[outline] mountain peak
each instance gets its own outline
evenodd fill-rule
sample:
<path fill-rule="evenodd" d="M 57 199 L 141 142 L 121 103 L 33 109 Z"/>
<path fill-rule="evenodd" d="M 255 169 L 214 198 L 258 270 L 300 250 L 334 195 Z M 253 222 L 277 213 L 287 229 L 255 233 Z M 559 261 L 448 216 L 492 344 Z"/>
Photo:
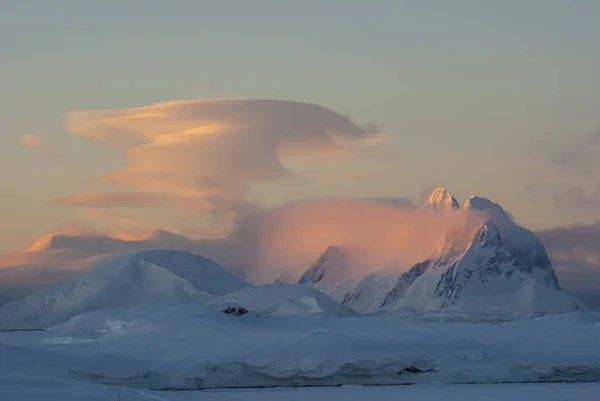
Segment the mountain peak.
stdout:
<path fill-rule="evenodd" d="M 487 210 L 492 209 L 503 210 L 499 204 L 493 202 L 487 198 L 481 197 L 474 195 L 472 195 L 465 203 L 462 207 L 466 209 L 471 208 L 479 210 Z"/>
<path fill-rule="evenodd" d="M 451 193 L 444 188 L 435 188 L 426 201 L 424 205 L 425 208 L 436 211 L 441 211 L 453 209 L 457 209 L 460 207 L 457 201 L 451 194 Z"/>
<path fill-rule="evenodd" d="M 344 255 L 344 251 L 342 247 L 333 245 L 328 247 L 322 256 L 324 256 L 326 255 L 330 257 L 340 256 Z"/>
<path fill-rule="evenodd" d="M 349 266 L 346 253 L 342 247 L 336 246 L 329 246 L 323 254 L 319 258 L 316 263 L 303 274 L 298 283 L 300 284 L 317 283 L 321 281 L 326 275 L 331 276 L 331 275 L 336 276 L 348 274 Z"/>
<path fill-rule="evenodd" d="M 489 246 L 501 246 L 501 239 L 499 231 L 495 223 L 491 220 L 487 220 L 479 226 L 474 236 L 473 241 L 479 243 L 484 247 Z"/>

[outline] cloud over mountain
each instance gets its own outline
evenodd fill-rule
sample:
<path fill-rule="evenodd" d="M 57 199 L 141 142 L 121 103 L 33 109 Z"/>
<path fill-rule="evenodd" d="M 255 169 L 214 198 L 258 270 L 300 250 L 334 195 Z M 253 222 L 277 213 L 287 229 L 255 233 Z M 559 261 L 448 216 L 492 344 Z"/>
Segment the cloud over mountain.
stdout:
<path fill-rule="evenodd" d="M 157 230 L 136 236 L 114 233 L 75 231 L 71 229 L 50 234 L 38 240 L 23 253 L 0 255 L 0 277 L 5 285 L 0 292 L 14 291 L 20 284 L 32 288 L 62 281 L 111 256 L 153 249 L 187 250 L 212 259 L 254 283 L 269 283 L 282 276 L 295 280 L 330 246 L 341 246 L 352 250 L 352 260 L 363 273 L 388 268 L 398 271 L 405 270 L 428 255 L 444 234 L 462 220 L 461 209 L 451 209 L 448 214 L 417 209 L 415 205 L 401 198 L 328 198 L 293 202 L 268 210 L 258 210 L 243 217 L 229 236 L 212 239 L 194 239 L 162 230 Z M 597 291 L 597 280 L 600 276 L 598 239 L 600 235 L 597 225 L 558 228 L 537 233 L 552 259 L 558 275 L 566 290 L 576 293 L 583 291 Z M 25 288 L 19 293 L 25 293 L 31 289 Z"/>

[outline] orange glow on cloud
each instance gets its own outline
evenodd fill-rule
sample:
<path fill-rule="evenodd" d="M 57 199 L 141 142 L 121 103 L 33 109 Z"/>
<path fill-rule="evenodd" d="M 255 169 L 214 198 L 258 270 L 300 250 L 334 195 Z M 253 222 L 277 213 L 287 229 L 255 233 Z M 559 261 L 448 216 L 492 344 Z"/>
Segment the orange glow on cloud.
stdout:
<path fill-rule="evenodd" d="M 284 166 L 281 159 L 292 156 L 310 160 L 316 156 L 329 157 L 347 152 L 350 147 L 370 146 L 383 139 L 374 127 L 360 127 L 348 118 L 326 108 L 307 103 L 261 99 L 220 99 L 168 102 L 130 109 L 91 111 L 75 111 L 67 114 L 66 125 L 71 132 L 91 142 L 102 144 L 122 153 L 127 164 L 122 168 L 94 178 L 94 182 L 119 187 L 108 190 L 77 194 L 56 200 L 56 204 L 80 207 L 150 207 L 189 208 L 220 213 L 235 212 L 236 205 L 243 202 L 247 188 L 254 183 L 279 179 L 293 173 Z"/>
<path fill-rule="evenodd" d="M 42 136 L 34 134 L 24 134 L 19 137 L 20 143 L 26 148 L 32 151 L 38 152 L 47 156 L 58 156 L 60 152 L 54 145 L 45 140 Z"/>
<path fill-rule="evenodd" d="M 424 260 L 432 251 L 440 239 L 453 227 L 465 218 L 459 213 L 436 214 L 412 210 L 394 205 L 365 200 L 341 199 L 326 199 L 301 202 L 288 205 L 268 214 L 260 228 L 258 236 L 260 240 L 260 259 L 256 274 L 257 281 L 268 280 L 285 272 L 272 270 L 285 269 L 293 276 L 299 276 L 331 245 L 348 247 L 355 264 L 356 270 L 364 273 L 389 268 L 404 271 L 417 262 Z"/>

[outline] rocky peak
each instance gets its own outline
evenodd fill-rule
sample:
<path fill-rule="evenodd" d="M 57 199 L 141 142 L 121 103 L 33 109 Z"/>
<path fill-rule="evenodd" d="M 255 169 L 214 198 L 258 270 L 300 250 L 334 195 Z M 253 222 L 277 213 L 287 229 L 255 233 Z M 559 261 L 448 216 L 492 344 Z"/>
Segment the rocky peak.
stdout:
<path fill-rule="evenodd" d="M 479 226 L 474 236 L 473 241 L 479 243 L 484 247 L 497 246 L 501 246 L 501 239 L 499 231 L 495 223 L 491 220 L 487 220 Z"/>
<path fill-rule="evenodd" d="M 460 207 L 456 199 L 444 188 L 435 188 L 426 201 L 424 205 L 424 208 L 436 211 L 442 211 L 455 209 L 459 209 Z"/>

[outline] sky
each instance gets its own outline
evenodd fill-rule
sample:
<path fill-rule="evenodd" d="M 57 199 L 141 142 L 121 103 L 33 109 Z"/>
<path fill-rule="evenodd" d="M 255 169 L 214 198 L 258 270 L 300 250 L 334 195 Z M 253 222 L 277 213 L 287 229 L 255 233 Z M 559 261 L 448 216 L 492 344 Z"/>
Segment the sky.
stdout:
<path fill-rule="evenodd" d="M 419 203 L 433 187 L 447 187 L 462 203 L 472 194 L 489 197 L 503 206 L 521 224 L 535 231 L 600 221 L 600 23 L 600 3 L 594 0 L 418 1 L 382 0 L 375 2 L 346 0 L 287 2 L 277 1 L 105 0 L 101 2 L 26 0 L 0 1 L 0 169 L 2 189 L 0 252 L 18 252 L 45 234 L 70 227 L 90 230 L 132 232 L 161 228 L 199 238 L 220 236 L 253 210 L 280 206 L 292 201 L 325 198 L 399 198 Z"/>

